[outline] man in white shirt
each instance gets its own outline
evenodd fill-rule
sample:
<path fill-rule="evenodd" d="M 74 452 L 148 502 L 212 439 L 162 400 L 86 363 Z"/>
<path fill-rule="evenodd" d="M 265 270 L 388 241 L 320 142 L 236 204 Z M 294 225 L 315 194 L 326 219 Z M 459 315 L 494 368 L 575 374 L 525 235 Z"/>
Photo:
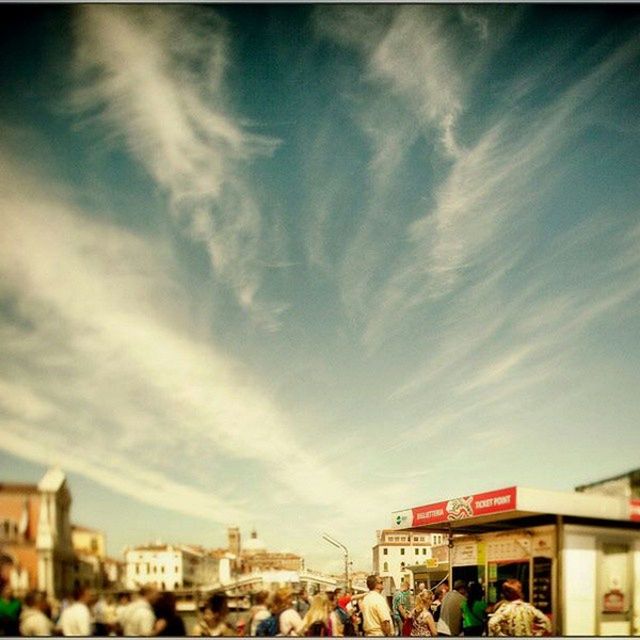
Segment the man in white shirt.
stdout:
<path fill-rule="evenodd" d="M 391 617 L 391 613 L 387 602 L 382 593 L 384 586 L 383 580 L 378 576 L 372 575 L 367 578 L 367 586 L 370 590 L 368 594 L 363 598 L 360 606 L 363 618 L 363 628 L 365 636 L 392 636 Z"/>
<path fill-rule="evenodd" d="M 159 592 L 153 585 L 146 585 L 140 588 L 139 597 L 128 605 L 122 615 L 123 636 L 130 636 L 147 637 L 153 635 L 155 622 L 156 618 L 153 609 L 153 605 L 158 598 Z"/>
<path fill-rule="evenodd" d="M 63 610 L 57 625 L 64 636 L 92 636 L 92 621 L 89 606 L 94 600 L 94 595 L 91 589 L 84 587 L 77 587 L 74 591 L 74 603 Z"/>

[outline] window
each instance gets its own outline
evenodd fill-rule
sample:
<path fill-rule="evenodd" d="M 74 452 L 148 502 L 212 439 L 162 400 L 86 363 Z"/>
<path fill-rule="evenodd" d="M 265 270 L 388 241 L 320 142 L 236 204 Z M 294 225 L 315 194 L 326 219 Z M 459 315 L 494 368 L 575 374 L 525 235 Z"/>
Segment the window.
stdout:
<path fill-rule="evenodd" d="M 138 574 L 140 573 L 140 566 L 137 562 L 135 565 L 135 573 Z"/>
<path fill-rule="evenodd" d="M 405 549 L 403 548 L 400 549 L 400 554 L 403 555 L 405 555 Z"/>
<path fill-rule="evenodd" d="M 388 555 L 388 550 L 387 548 L 383 548 L 383 555 Z"/>
<path fill-rule="evenodd" d="M 388 566 L 388 562 L 384 562 L 383 567 L 383 572 L 387 572 L 389 571 Z"/>
<path fill-rule="evenodd" d="M 419 550 L 417 547 L 415 550 L 415 555 L 419 555 Z"/>
<path fill-rule="evenodd" d="M 422 555 L 426 555 L 426 550 L 427 552 L 426 548 L 423 548 L 422 551 Z"/>

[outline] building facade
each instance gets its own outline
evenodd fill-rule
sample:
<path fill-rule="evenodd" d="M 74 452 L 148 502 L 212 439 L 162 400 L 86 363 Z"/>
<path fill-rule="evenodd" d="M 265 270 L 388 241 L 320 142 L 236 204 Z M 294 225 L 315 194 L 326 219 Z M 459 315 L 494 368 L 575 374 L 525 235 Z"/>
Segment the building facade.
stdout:
<path fill-rule="evenodd" d="M 159 544 L 138 546 L 125 551 L 125 587 L 134 590 L 146 584 L 151 584 L 164 591 L 172 591 L 180 589 L 212 584 L 218 579 L 218 565 L 215 558 L 200 547 L 184 545 Z"/>
<path fill-rule="evenodd" d="M 29 589 L 38 589 L 45 592 L 50 596 L 60 597 L 71 592 L 75 581 L 75 560 L 72 543 L 70 520 L 71 497 L 64 474 L 59 468 L 48 470 L 38 485 L 9 483 L 0 484 L 0 554 L 3 576 L 11 581 L 19 594 Z"/>
<path fill-rule="evenodd" d="M 440 533 L 434 534 L 411 530 L 401 531 L 387 529 L 377 531 L 377 540 L 372 549 L 373 561 L 373 572 L 385 579 L 385 590 L 392 592 L 399 587 L 403 578 L 408 578 L 413 588 L 413 574 L 409 567 L 416 565 L 423 564 L 432 557 L 431 550 L 434 545 L 440 545 L 444 540 L 444 535 Z"/>

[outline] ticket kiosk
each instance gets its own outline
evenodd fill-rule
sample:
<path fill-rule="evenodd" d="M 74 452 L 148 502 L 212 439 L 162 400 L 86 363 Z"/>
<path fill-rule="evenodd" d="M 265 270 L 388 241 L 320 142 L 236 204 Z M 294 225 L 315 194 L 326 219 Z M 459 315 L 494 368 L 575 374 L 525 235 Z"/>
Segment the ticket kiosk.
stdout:
<path fill-rule="evenodd" d="M 505 579 L 516 578 L 522 581 L 525 599 L 543 611 L 551 619 L 555 635 L 640 635 L 640 506 L 639 501 L 617 496 L 543 491 L 517 487 L 508 488 L 419 506 L 393 513 L 393 527 L 397 529 L 417 529 L 448 534 L 447 552 L 450 584 L 457 579 L 480 581 L 484 586 L 488 602 L 493 605 L 500 597 L 500 588 Z"/>

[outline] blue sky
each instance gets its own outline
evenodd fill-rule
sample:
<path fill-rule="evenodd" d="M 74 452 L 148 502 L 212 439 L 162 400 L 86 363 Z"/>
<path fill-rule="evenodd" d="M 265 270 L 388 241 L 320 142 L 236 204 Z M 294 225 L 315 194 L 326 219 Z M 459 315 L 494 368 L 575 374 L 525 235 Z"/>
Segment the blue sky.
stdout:
<path fill-rule="evenodd" d="M 319 537 L 325 530 L 351 548 L 356 568 L 369 569 L 375 530 L 389 525 L 392 510 L 513 484 L 563 490 L 636 467 L 640 440 L 640 208 L 640 27 L 638 7 L 489 5 L 130 6 L 126 5 L 32 6 L 2 7 L 0 72 L 0 465 L 3 479 L 36 481 L 48 464 L 58 463 L 70 476 L 74 521 L 106 530 L 110 553 L 152 539 L 222 546 L 228 523 L 256 529 L 270 548 L 301 552 L 311 567 L 339 572 L 342 558 Z"/>

